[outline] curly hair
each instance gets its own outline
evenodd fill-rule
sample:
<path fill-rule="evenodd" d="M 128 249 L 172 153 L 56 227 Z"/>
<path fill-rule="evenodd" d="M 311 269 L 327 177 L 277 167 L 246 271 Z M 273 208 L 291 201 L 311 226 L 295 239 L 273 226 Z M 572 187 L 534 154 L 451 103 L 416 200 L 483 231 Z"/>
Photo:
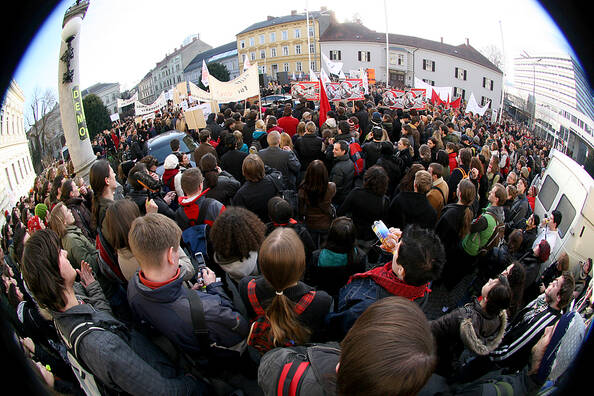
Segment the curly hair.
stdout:
<path fill-rule="evenodd" d="M 224 259 L 235 258 L 248 258 L 251 251 L 258 251 L 262 242 L 265 237 L 266 226 L 253 212 L 241 207 L 230 207 L 217 217 L 210 230 L 209 234 L 209 238 L 217 255 Z"/>

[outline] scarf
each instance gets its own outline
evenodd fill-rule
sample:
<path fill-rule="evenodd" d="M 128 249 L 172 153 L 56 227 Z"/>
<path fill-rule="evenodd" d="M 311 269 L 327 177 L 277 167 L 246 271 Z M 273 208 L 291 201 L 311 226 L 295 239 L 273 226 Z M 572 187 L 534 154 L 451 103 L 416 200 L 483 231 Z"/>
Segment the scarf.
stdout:
<path fill-rule="evenodd" d="M 432 291 L 429 288 L 429 283 L 419 286 L 414 286 L 406 284 L 403 280 L 400 280 L 392 270 L 392 263 L 388 262 L 384 266 L 375 268 L 364 273 L 354 274 L 349 280 L 348 284 L 355 279 L 370 278 L 376 283 L 388 291 L 392 295 L 403 297 L 413 301 Z"/>

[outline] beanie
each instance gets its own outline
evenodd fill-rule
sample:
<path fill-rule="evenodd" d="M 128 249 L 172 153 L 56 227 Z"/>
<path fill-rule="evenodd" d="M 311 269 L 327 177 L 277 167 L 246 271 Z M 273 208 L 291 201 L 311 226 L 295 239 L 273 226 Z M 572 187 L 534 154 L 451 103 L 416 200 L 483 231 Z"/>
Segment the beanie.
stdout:
<path fill-rule="evenodd" d="M 38 216 L 41 220 L 45 221 L 46 216 L 47 212 L 47 207 L 45 204 L 41 203 L 40 203 L 35 206 L 35 211 L 34 209 L 35 216 Z"/>
<path fill-rule="evenodd" d="M 170 154 L 165 158 L 164 165 L 164 169 L 174 169 L 178 166 L 179 162 L 179 161 L 176 155 L 174 154 Z"/>

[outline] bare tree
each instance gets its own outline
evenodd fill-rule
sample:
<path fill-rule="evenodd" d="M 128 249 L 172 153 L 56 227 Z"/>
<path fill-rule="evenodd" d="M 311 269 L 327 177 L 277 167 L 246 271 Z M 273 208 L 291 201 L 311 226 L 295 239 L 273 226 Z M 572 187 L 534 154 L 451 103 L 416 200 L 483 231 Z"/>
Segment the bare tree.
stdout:
<path fill-rule="evenodd" d="M 31 152 L 34 165 L 39 166 L 44 155 L 44 148 L 47 142 L 48 124 L 49 118 L 47 116 L 55 106 L 57 102 L 55 93 L 49 88 L 42 92 L 40 88 L 36 87 L 33 93 L 33 96 L 25 118 L 30 129 L 28 138 L 30 139 Z"/>
<path fill-rule="evenodd" d="M 484 56 L 498 68 L 502 71 L 504 66 L 503 61 L 503 57 L 502 53 L 498 47 L 492 44 L 485 46 L 480 51 Z"/>

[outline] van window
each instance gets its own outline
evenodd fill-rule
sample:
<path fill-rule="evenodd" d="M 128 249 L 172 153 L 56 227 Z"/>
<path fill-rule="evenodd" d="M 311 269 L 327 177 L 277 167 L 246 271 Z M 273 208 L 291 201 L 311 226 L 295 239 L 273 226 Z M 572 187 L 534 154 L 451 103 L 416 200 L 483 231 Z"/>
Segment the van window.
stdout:
<path fill-rule="evenodd" d="M 554 200 L 559 190 L 559 187 L 555 181 L 548 175 L 547 175 L 540 191 L 538 197 L 543 206 L 545 211 L 549 211 Z"/>
<path fill-rule="evenodd" d="M 556 210 L 560 211 L 562 215 L 562 219 L 561 224 L 558 228 L 559 237 L 563 238 L 567 231 L 569 227 L 573 221 L 576 214 L 576 210 L 569 200 L 565 194 L 563 194 L 557 206 Z"/>

